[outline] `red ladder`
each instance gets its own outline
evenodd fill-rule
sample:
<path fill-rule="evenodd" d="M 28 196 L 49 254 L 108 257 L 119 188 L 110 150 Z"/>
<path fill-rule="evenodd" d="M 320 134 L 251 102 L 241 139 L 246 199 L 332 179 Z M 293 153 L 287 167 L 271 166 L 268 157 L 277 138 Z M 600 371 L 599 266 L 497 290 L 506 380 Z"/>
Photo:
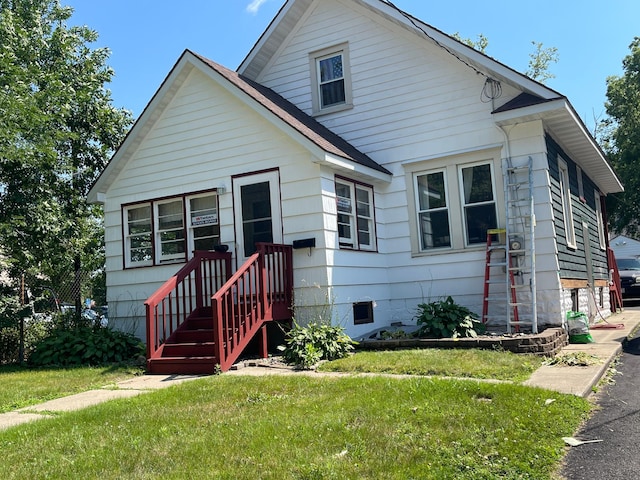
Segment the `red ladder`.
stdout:
<path fill-rule="evenodd" d="M 511 295 L 511 302 L 505 301 L 505 306 L 513 308 L 513 318 L 512 322 L 515 326 L 516 333 L 519 331 L 519 318 L 516 294 L 514 271 L 512 267 L 511 257 L 507 258 L 507 252 L 506 245 L 502 244 L 493 244 L 493 235 L 506 235 L 506 229 L 489 229 L 487 232 L 486 251 L 485 274 L 483 296 L 483 300 L 482 323 L 487 324 L 489 320 L 488 316 L 489 304 L 492 295 L 498 295 L 490 291 L 490 284 L 500 284 L 504 285 L 508 278 L 509 283 L 507 296 Z M 507 273 L 504 279 L 497 280 L 492 280 L 491 268 L 503 268 Z M 491 257 L 496 252 L 504 252 L 505 258 L 497 261 Z M 504 299 L 504 295 L 500 294 L 497 298 Z"/>

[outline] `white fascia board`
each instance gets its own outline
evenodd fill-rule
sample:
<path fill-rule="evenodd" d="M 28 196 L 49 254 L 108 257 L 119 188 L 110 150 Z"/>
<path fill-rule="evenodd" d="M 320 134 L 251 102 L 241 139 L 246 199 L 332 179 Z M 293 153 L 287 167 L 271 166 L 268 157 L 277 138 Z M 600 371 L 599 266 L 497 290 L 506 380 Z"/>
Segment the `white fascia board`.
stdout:
<path fill-rule="evenodd" d="M 510 125 L 516 123 L 521 123 L 525 121 L 541 119 L 553 112 L 557 112 L 562 110 L 569 111 L 568 101 L 563 97 L 557 99 L 542 103 L 525 107 L 517 108 L 503 112 L 493 113 L 492 115 L 497 125 Z"/>
<path fill-rule="evenodd" d="M 345 174 L 375 182 L 379 182 L 390 183 L 392 179 L 392 175 L 373 169 L 344 158 L 329 154 L 325 152 L 322 157 L 316 157 L 315 163 L 326 166 Z"/>
<path fill-rule="evenodd" d="M 195 62 L 191 52 L 183 54 L 156 92 L 134 124 L 86 196 L 89 203 L 103 203 L 106 192 L 115 178 L 120 174 L 146 135 L 151 129 L 175 93 L 185 80 L 192 69 Z"/>
<path fill-rule="evenodd" d="M 559 130 L 570 133 L 568 136 L 554 138 L 568 154 L 577 151 L 581 151 L 582 155 L 577 156 L 572 159 L 578 163 L 600 189 L 605 194 L 623 191 L 623 186 L 608 162 L 602 150 L 575 111 L 567 99 L 564 97 L 544 103 L 493 114 L 496 124 L 501 126 L 518 124 L 534 120 L 540 120 L 553 132 Z"/>

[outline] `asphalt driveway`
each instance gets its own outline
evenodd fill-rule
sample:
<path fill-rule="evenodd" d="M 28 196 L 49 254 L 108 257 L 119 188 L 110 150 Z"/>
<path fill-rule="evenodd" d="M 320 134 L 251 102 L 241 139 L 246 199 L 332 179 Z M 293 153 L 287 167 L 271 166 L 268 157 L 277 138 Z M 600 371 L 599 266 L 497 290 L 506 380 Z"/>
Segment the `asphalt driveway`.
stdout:
<path fill-rule="evenodd" d="M 584 426 L 575 437 L 584 440 L 602 440 L 601 442 L 581 445 L 570 449 L 562 473 L 566 479 L 604 479 L 611 480 L 640 478 L 640 335 L 637 331 L 632 339 L 623 344 L 623 353 L 616 369 L 620 372 L 614 376 L 615 383 L 606 386 L 598 394 L 598 402 L 601 407 Z"/>

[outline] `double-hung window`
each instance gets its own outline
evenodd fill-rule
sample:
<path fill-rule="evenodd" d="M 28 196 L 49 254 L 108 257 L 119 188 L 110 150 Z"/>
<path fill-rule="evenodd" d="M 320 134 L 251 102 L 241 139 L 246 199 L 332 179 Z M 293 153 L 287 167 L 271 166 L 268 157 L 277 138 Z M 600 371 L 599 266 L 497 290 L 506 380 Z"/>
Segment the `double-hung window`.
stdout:
<path fill-rule="evenodd" d="M 416 192 L 419 236 L 421 250 L 427 250 L 435 248 L 451 247 L 451 240 L 448 204 L 446 186 L 446 171 L 436 171 L 415 176 L 414 188 Z"/>
<path fill-rule="evenodd" d="M 375 220 L 374 216 L 373 193 L 372 187 L 337 177 L 335 183 L 337 208 L 337 218 L 339 242 L 341 247 L 363 250 L 376 250 Z"/>
<path fill-rule="evenodd" d="M 212 250 L 219 242 L 218 212 L 216 195 L 207 194 L 188 198 L 187 206 L 187 215 L 189 231 L 189 245 L 190 251 L 195 250 Z"/>
<path fill-rule="evenodd" d="M 598 190 L 594 190 L 594 196 L 596 217 L 599 245 L 602 250 L 606 249 L 606 244 L 604 222 L 604 218 L 602 208 L 601 200 L 602 196 Z"/>
<path fill-rule="evenodd" d="M 496 205 L 493 182 L 492 165 L 487 163 L 468 166 L 460 166 L 459 171 L 460 189 L 465 231 L 465 241 L 466 245 L 485 243 L 487 239 L 487 230 L 497 228 L 497 222 Z"/>
<path fill-rule="evenodd" d="M 125 218 L 125 238 L 126 264 L 149 265 L 153 262 L 153 249 L 151 204 L 148 203 L 127 208 Z"/>
<path fill-rule="evenodd" d="M 211 250 L 220 242 L 218 215 L 218 200 L 215 191 L 162 199 L 123 207 L 124 237 L 124 259 L 125 267 L 132 267 L 156 265 L 173 262 L 186 261 L 194 250 Z"/>
<path fill-rule="evenodd" d="M 155 214 L 156 222 L 156 244 L 159 248 L 158 260 L 160 263 L 175 260 L 184 259 L 186 250 L 185 240 L 184 221 L 183 202 L 180 198 L 179 200 L 174 200 L 159 202 L 155 204 L 156 209 Z"/>
<path fill-rule="evenodd" d="M 411 237 L 411 248 L 414 255 L 451 250 L 461 250 L 467 248 L 478 248 L 487 242 L 487 231 L 498 227 L 499 212 L 503 211 L 496 193 L 495 169 L 500 163 L 500 149 L 488 149 L 466 154 L 413 162 L 408 162 L 405 166 L 411 214 L 410 223 L 414 233 Z"/>
<path fill-rule="evenodd" d="M 563 218 L 565 226 L 565 234 L 567 246 L 574 249 L 577 247 L 576 242 L 575 231 L 571 199 L 571 192 L 569 178 L 569 173 L 567 163 L 560 157 L 558 157 L 559 183 L 562 209 L 563 213 Z"/>
<path fill-rule="evenodd" d="M 313 109 L 314 113 L 328 113 L 351 107 L 351 90 L 349 68 L 349 60 L 347 43 L 336 47 L 312 53 L 310 57 L 312 76 L 312 89 Z"/>

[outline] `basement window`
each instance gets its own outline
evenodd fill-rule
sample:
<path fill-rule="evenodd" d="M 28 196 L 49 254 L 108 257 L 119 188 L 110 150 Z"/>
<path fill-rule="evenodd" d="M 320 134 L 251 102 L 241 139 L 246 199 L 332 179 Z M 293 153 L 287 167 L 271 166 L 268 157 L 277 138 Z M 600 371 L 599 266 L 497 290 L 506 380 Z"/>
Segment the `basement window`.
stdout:
<path fill-rule="evenodd" d="M 373 302 L 369 301 L 365 302 L 357 302 L 353 303 L 353 310 L 354 324 L 356 325 L 372 323 L 374 322 L 373 313 Z"/>

